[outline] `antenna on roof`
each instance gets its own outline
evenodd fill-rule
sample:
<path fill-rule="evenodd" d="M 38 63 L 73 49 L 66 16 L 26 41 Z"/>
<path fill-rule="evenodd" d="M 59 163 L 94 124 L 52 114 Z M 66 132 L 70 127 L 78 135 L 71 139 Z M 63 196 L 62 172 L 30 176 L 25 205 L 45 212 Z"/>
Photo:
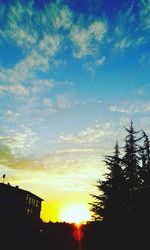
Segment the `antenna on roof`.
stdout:
<path fill-rule="evenodd" d="M 3 174 L 3 184 L 4 182 L 6 176 L 7 175 Z"/>

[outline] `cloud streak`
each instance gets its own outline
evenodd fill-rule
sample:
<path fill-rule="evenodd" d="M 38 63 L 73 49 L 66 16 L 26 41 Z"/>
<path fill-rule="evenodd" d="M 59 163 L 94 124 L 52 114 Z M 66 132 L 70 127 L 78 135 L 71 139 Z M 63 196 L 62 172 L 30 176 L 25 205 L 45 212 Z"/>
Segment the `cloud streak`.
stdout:
<path fill-rule="evenodd" d="M 94 22 L 88 25 L 86 29 L 82 24 L 76 25 L 73 26 L 71 30 L 70 37 L 70 38 L 73 43 L 75 47 L 74 52 L 73 50 L 73 55 L 78 58 L 81 58 L 88 55 L 94 55 L 98 52 L 100 43 L 103 39 L 107 30 L 105 22 L 101 21 L 94 21 Z"/>
<path fill-rule="evenodd" d="M 123 103 L 119 105 L 110 106 L 109 110 L 112 112 L 117 112 L 131 114 L 143 112 L 145 112 L 143 113 L 148 112 L 149 114 L 150 110 L 150 102 L 138 101 L 134 102 L 136 103 L 131 103 L 127 101 L 128 102 Z"/>

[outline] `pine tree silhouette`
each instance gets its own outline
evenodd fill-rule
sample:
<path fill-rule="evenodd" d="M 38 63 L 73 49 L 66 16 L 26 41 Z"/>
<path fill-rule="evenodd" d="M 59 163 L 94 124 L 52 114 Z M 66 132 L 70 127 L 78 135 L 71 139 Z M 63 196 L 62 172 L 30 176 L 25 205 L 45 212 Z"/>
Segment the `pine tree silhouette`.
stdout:
<path fill-rule="evenodd" d="M 120 222 L 120 218 L 124 217 L 123 216 L 123 201 L 124 197 L 123 195 L 125 182 L 124 180 L 123 171 L 121 167 L 121 160 L 119 156 L 120 154 L 119 149 L 118 142 L 116 142 L 114 154 L 113 156 L 106 156 L 104 161 L 106 164 L 109 171 L 105 176 L 106 177 L 104 181 L 102 181 L 98 180 L 97 188 L 102 194 L 98 196 L 99 195 L 92 195 L 92 196 L 95 200 L 95 201 L 92 205 L 91 209 L 94 213 L 94 218 L 99 218 L 103 217 L 104 220 L 110 222 Z"/>
<path fill-rule="evenodd" d="M 124 189 L 125 195 L 125 203 L 126 215 L 126 219 L 128 218 L 130 221 L 136 219 L 137 216 L 139 211 L 138 212 L 139 204 L 139 192 L 141 183 L 140 174 L 140 158 L 138 154 L 139 150 L 138 142 L 142 139 L 141 138 L 137 138 L 137 133 L 138 135 L 139 131 L 135 131 L 133 127 L 133 123 L 131 122 L 130 128 L 125 128 L 128 133 L 128 134 L 125 139 L 125 148 L 124 146 L 125 153 L 122 159 L 125 181 L 125 191 Z"/>
<path fill-rule="evenodd" d="M 150 208 L 150 142 L 147 134 L 143 131 L 142 130 L 143 137 L 142 137 L 144 140 L 143 145 L 144 146 L 140 147 L 141 161 L 142 161 L 141 176 L 142 182 L 141 189 L 141 193 L 140 191 L 141 197 L 141 211 L 143 223 L 149 223 L 150 221 L 150 212 L 149 214 Z"/>
<path fill-rule="evenodd" d="M 103 180 L 98 180 L 96 186 L 99 192 L 99 195 L 95 195 L 91 194 L 93 198 L 93 203 L 90 203 L 94 219 L 99 220 L 103 220 L 103 232 L 104 241 L 107 245 L 107 239 L 111 239 L 111 247 L 116 249 L 120 249 L 120 244 L 118 244 L 118 239 L 123 242 L 125 249 L 135 249 L 140 247 L 146 249 L 147 243 L 149 243 L 149 232 L 147 229 L 150 223 L 150 141 L 147 134 L 143 131 L 141 136 L 141 131 L 135 131 L 131 121 L 130 127 L 125 129 L 127 133 L 125 140 L 125 144 L 121 157 L 120 155 L 118 143 L 116 142 L 114 154 L 111 156 L 105 156 L 105 161 L 108 172 L 104 175 L 105 179 Z"/>

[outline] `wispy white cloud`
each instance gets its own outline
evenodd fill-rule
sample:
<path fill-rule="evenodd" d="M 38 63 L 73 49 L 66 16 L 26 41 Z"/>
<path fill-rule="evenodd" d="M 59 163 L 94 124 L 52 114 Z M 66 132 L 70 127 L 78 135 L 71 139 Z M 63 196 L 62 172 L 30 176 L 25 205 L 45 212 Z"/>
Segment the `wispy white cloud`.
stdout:
<path fill-rule="evenodd" d="M 43 39 L 40 41 L 39 46 L 40 49 L 43 54 L 47 56 L 51 56 L 55 55 L 58 50 L 59 50 L 60 46 L 61 39 L 59 35 L 45 35 Z"/>
<path fill-rule="evenodd" d="M 50 98 L 44 98 L 43 100 L 43 104 L 45 108 L 44 110 L 44 114 L 46 112 L 47 113 L 56 112 L 55 108 Z"/>
<path fill-rule="evenodd" d="M 45 90 L 45 88 L 48 89 L 53 89 L 51 88 L 55 87 L 55 83 L 53 79 L 40 79 L 34 80 L 33 78 L 32 82 L 32 86 L 31 90 L 33 93 L 37 93 L 43 91 L 41 90 Z"/>
<path fill-rule="evenodd" d="M 97 59 L 96 63 L 99 65 L 101 65 L 105 63 L 106 57 L 104 56 L 99 59 Z"/>
<path fill-rule="evenodd" d="M 49 60 L 56 56 L 61 49 L 71 48 L 74 57 L 80 59 L 86 56 L 94 56 L 97 54 L 101 54 L 101 49 L 106 43 L 113 42 L 114 46 L 117 51 L 122 51 L 132 46 L 138 46 L 144 42 L 146 38 L 144 34 L 139 35 L 138 33 L 141 26 L 136 26 L 138 15 L 134 11 L 134 2 L 127 8 L 125 8 L 115 13 L 117 17 L 115 18 L 116 25 L 110 23 L 109 20 L 99 16 L 99 20 L 93 17 L 89 17 L 83 22 L 84 18 L 76 13 L 61 1 L 55 1 L 52 3 L 46 3 L 42 9 L 37 9 L 32 0 L 25 4 L 19 0 L 9 4 L 6 8 L 5 4 L 1 4 L 1 9 L 0 14 L 2 17 L 3 23 L 2 28 L 0 31 L 0 36 L 7 40 L 11 40 L 24 50 L 31 53 L 33 49 L 44 59 L 45 55 L 48 61 Z M 140 17 L 145 27 L 149 28 L 149 0 L 140 0 Z M 105 56 L 103 56 L 102 59 L 96 59 L 99 65 L 103 64 Z M 110 31 L 110 36 L 108 39 L 108 31 Z M 53 60 L 53 64 L 57 62 L 57 60 Z"/>
<path fill-rule="evenodd" d="M 62 4 L 58 2 L 58 4 L 52 4 L 49 6 L 49 10 L 51 14 L 52 12 L 52 17 L 51 17 L 53 22 L 53 26 L 57 29 L 64 28 L 62 29 L 66 29 L 65 30 L 70 28 L 72 24 L 72 21 L 73 15 L 70 9 L 65 5 L 60 5 Z"/>
<path fill-rule="evenodd" d="M 31 152 L 34 144 L 37 139 L 36 135 L 29 129 L 24 127 L 23 129 L 17 132 L 12 130 L 7 131 L 3 131 L 3 135 L 0 136 L 0 166 L 3 173 L 8 173 L 8 176 L 12 174 L 11 179 L 13 179 L 13 176 L 17 175 L 17 170 L 19 170 L 19 175 L 21 175 L 23 171 L 24 174 L 29 171 L 38 172 L 38 170 L 43 171 L 44 171 L 44 167 L 43 163 L 40 159 L 34 158 Z"/>
<path fill-rule="evenodd" d="M 82 99 L 76 99 L 74 102 L 75 105 L 98 105 L 102 103 L 103 102 L 99 99 L 95 98 L 88 98 L 84 99 L 80 100 Z"/>
<path fill-rule="evenodd" d="M 115 132 L 113 128 L 112 124 L 108 123 L 102 124 L 96 123 L 96 124 L 92 126 L 80 131 L 79 133 L 75 135 L 71 134 L 65 134 L 63 133 L 59 136 L 58 141 L 60 143 L 64 143 L 69 146 L 73 146 L 72 145 L 76 146 L 80 148 L 92 148 L 97 149 L 97 145 L 100 143 L 108 141 L 114 134 L 115 137 Z M 103 151 L 102 147 L 101 150 Z"/>
<path fill-rule="evenodd" d="M 121 38 L 120 41 L 118 41 L 115 45 L 115 49 L 118 50 L 118 49 L 123 50 L 129 48 L 132 44 L 133 40 L 132 42 L 132 38 L 124 37 L 125 38 Z"/>
<path fill-rule="evenodd" d="M 18 46 L 20 46 L 24 48 L 30 48 L 37 40 L 37 33 L 33 27 L 32 18 L 33 20 L 33 8 L 32 1 L 30 1 L 24 5 L 21 1 L 16 1 L 15 4 L 9 4 L 7 11 L 7 20 L 3 14 L 3 18 L 5 21 L 5 29 L 1 30 L 0 31 L 0 36 L 1 36 L 5 39 L 10 39 L 15 42 Z"/>
<path fill-rule="evenodd" d="M 96 58 L 93 60 L 89 60 L 85 63 L 83 64 L 83 68 L 88 71 L 92 74 L 94 75 L 99 67 L 101 67 L 104 63 L 105 65 L 106 58 L 107 57 L 104 56 L 100 57 L 96 59 Z"/>
<path fill-rule="evenodd" d="M 32 92 L 35 93 L 42 90 L 46 88 L 49 89 L 53 88 L 55 84 L 53 79 L 43 79 L 37 78 L 37 72 L 42 71 L 44 71 L 48 69 L 48 58 L 40 55 L 36 51 L 32 51 L 32 53 L 30 54 L 24 59 L 17 64 L 14 68 L 10 69 L 0 68 L 0 75 L 1 81 L 0 92 L 1 94 L 8 93 L 14 94 L 16 96 L 22 95 L 23 96 L 27 95 Z"/>
<path fill-rule="evenodd" d="M 42 11 L 36 10 L 34 4 L 33 6 L 33 1 L 29 1 L 25 4 L 19 0 L 14 3 L 10 3 L 7 7 L 7 18 L 5 21 L 5 25 L 3 30 L 0 30 L 0 35 L 5 39 L 10 39 L 16 43 L 16 44 L 24 49 L 29 49 L 31 50 L 38 40 L 38 43 L 43 35 L 44 38 L 40 43 L 40 48 L 43 49 L 45 48 L 48 53 L 54 53 L 54 45 L 56 50 L 56 43 L 54 44 L 54 40 L 58 42 L 58 36 L 53 36 L 53 40 L 51 36 L 47 34 L 52 33 L 56 33 L 60 28 L 69 29 L 71 25 L 72 21 L 72 14 L 68 7 L 58 2 L 54 3 L 47 4 Z M 1 15 L 4 20 L 5 18 L 4 12 L 5 10 L 5 5 L 1 3 Z M 53 47 L 50 49 L 51 45 Z"/>
<path fill-rule="evenodd" d="M 22 69 L 22 71 L 20 72 L 31 73 L 35 71 L 35 70 L 38 71 L 47 71 L 48 67 L 48 56 L 41 55 L 37 50 L 33 50 L 24 60 L 21 61 L 23 62 L 18 63 L 15 68 L 17 69 L 15 70 L 19 70 Z M 24 71 L 23 69 L 24 67 Z"/>
<path fill-rule="evenodd" d="M 16 97 L 28 96 L 27 95 L 29 94 L 29 90 L 21 84 L 16 84 L 14 85 L 0 86 L 0 93 L 3 94 L 8 93 L 12 94 Z"/>
<path fill-rule="evenodd" d="M 90 192 L 93 188 L 93 184 L 99 172 L 99 166 L 101 162 L 99 156 L 99 151 L 94 150 L 89 148 L 73 148 L 61 150 L 54 151 L 38 159 L 35 159 L 25 154 L 24 148 L 26 143 L 26 150 L 31 150 L 33 141 L 33 135 L 30 130 L 26 128 L 25 130 L 14 135 L 14 131 L 10 131 L 9 136 L 0 136 L 0 163 L 1 169 L 3 173 L 7 173 L 8 179 L 10 179 L 14 182 L 18 181 L 20 183 L 31 182 L 34 186 L 34 181 L 38 179 L 39 185 L 43 183 L 48 187 L 49 187 L 63 191 L 75 191 Z M 101 171 L 104 172 L 104 166 L 105 165 L 101 164 Z M 17 154 L 23 151 L 23 153 L 18 159 Z M 49 183 L 48 179 L 53 180 Z M 12 176 L 12 169 L 13 171 L 13 179 Z M 93 172 L 93 165 L 95 169 Z M 29 147 L 27 145 L 29 142 Z"/>
<path fill-rule="evenodd" d="M 7 132 L 8 136 L 5 141 L 5 143 L 10 149 L 12 153 L 16 158 L 26 156 L 32 154 L 34 150 L 35 145 L 36 141 L 37 143 L 38 137 L 35 132 L 33 132 L 30 128 L 26 127 L 23 126 L 21 130 L 19 131 L 10 130 Z"/>
<path fill-rule="evenodd" d="M 7 174 L 7 178 L 13 182 L 17 183 L 25 184 L 25 182 L 32 183 L 33 186 L 36 179 L 41 186 L 42 183 L 48 187 L 63 191 L 75 191 L 90 192 L 93 188 L 93 184 L 99 172 L 99 165 L 101 161 L 99 157 L 99 151 L 94 150 L 89 148 L 72 148 L 59 150 L 48 153 L 47 155 L 37 159 L 30 157 L 26 155 L 27 151 L 32 149 L 33 139 L 34 136 L 30 129 L 25 128 L 24 130 L 14 134 L 14 131 L 10 131 L 9 135 L 5 135 L 0 137 L 0 164 L 2 172 Z M 104 171 L 104 166 L 102 163 L 101 167 L 101 171 Z M 18 152 L 20 157 L 18 159 Z M 93 172 L 93 165 L 95 169 Z M 48 182 L 50 178 L 52 181 Z M 26 144 L 26 150 L 24 149 Z M 20 155 L 20 152 L 24 153 Z"/>
<path fill-rule="evenodd" d="M 60 31 L 58 30 L 62 29 L 66 30 L 69 29 L 72 23 L 72 13 L 68 6 L 61 3 L 61 1 L 56 1 L 56 2 L 45 5 L 43 10 L 37 14 L 36 19 L 37 17 L 37 21 L 43 29 L 44 27 L 47 34 L 50 31 Z"/>
<path fill-rule="evenodd" d="M 131 47 L 139 46 L 145 42 L 146 38 L 141 32 L 139 33 L 140 26 L 137 26 L 138 12 L 137 14 L 134 10 L 134 2 L 132 2 L 128 8 L 120 10 L 116 16 L 116 25 L 112 34 L 112 38 L 111 36 L 109 40 L 114 42 L 114 49 L 119 52 L 122 51 L 122 52 L 127 49 Z"/>
<path fill-rule="evenodd" d="M 99 171 L 99 166 L 101 162 L 100 157 L 99 159 L 98 154 L 100 152 L 86 150 L 78 149 L 80 150 L 73 149 L 70 149 L 66 150 L 62 150 L 56 151 L 47 155 L 47 156 L 42 158 L 43 165 L 48 175 L 50 174 L 53 180 L 53 182 L 51 182 L 51 185 L 58 189 L 69 191 L 77 191 L 81 190 L 84 191 L 88 191 L 91 189 Z M 102 164 L 101 166 L 101 170 L 103 173 L 104 169 L 104 164 Z M 76 177 L 78 180 L 78 182 L 76 182 Z M 94 170 L 93 172 L 93 168 L 94 166 Z M 91 154 L 88 153 L 90 152 Z"/>
<path fill-rule="evenodd" d="M 61 109 L 69 108 L 71 106 L 72 102 L 69 97 L 68 97 L 64 95 L 60 94 L 56 96 L 56 106 Z"/>
<path fill-rule="evenodd" d="M 87 28 L 83 27 L 83 25 L 79 23 L 78 25 L 74 25 L 71 30 L 70 37 L 70 38 L 73 43 L 75 47 L 74 48 L 73 55 L 78 58 L 81 58 L 88 55 L 92 55 L 98 52 L 100 45 L 100 41 L 101 43 L 107 31 L 106 23 L 102 21 L 94 21 L 94 22 L 88 25 Z"/>
<path fill-rule="evenodd" d="M 102 101 L 98 99 L 90 98 L 85 99 L 81 100 L 80 99 L 76 99 L 75 96 L 70 95 L 67 93 L 63 93 L 65 94 L 57 94 L 53 99 L 49 97 L 48 98 L 44 98 L 42 101 L 43 104 L 42 109 L 38 110 L 39 111 L 41 115 L 47 115 L 51 113 L 55 113 L 61 111 L 61 110 L 70 109 L 74 107 L 81 106 L 86 106 L 91 107 L 95 106 L 100 105 Z M 26 107 L 25 109 L 27 110 L 28 108 Z M 57 83 L 56 81 L 56 85 L 57 87 Z M 59 83 L 58 81 L 58 85 L 59 87 Z M 31 109 L 30 107 L 29 109 Z M 63 83 L 62 84 L 63 86 Z"/>
<path fill-rule="evenodd" d="M 112 112 L 117 112 L 130 114 L 142 112 L 150 112 L 150 102 L 138 101 L 137 101 L 133 103 L 127 101 L 125 102 L 124 102 L 119 105 L 114 105 L 109 107 L 109 110 Z"/>
<path fill-rule="evenodd" d="M 20 86 L 19 84 L 25 84 L 35 79 L 36 78 L 35 71 L 43 71 L 47 70 L 48 66 L 48 58 L 42 56 L 35 51 L 32 51 L 32 53 L 28 55 L 28 56 L 18 63 L 17 63 L 15 67 L 11 69 L 0 68 L 0 72 L 1 84 L 6 85 L 8 84 L 13 85 Z M 14 87 L 12 86 L 11 89 L 13 90 Z"/>
<path fill-rule="evenodd" d="M 59 110 L 63 109 L 67 109 L 71 108 L 74 103 L 69 96 L 61 94 L 60 94 L 56 95 L 56 96 L 55 100 L 51 100 L 50 98 L 44 98 L 43 100 L 44 110 L 41 112 L 44 114 L 53 113 L 58 111 Z"/>
<path fill-rule="evenodd" d="M 4 119 L 9 122 L 15 122 L 18 117 L 19 119 L 20 114 L 18 112 L 14 112 L 10 110 L 7 110 L 4 114 Z"/>
<path fill-rule="evenodd" d="M 142 23 L 143 29 L 145 29 L 149 31 L 150 29 L 150 0 L 140 0 L 140 16 Z"/>

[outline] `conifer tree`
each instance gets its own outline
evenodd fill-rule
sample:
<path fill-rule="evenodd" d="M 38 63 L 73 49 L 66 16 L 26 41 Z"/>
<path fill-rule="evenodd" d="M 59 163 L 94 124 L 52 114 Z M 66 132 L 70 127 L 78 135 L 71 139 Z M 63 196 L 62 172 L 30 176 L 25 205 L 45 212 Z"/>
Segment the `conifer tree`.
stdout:
<path fill-rule="evenodd" d="M 144 141 L 143 146 L 142 148 L 141 146 L 141 156 L 142 162 L 141 177 L 142 181 L 141 194 L 141 212 L 143 220 L 146 221 L 144 220 L 150 221 L 150 213 L 149 215 L 150 207 L 150 142 L 147 134 L 143 131 L 142 132 Z"/>
<path fill-rule="evenodd" d="M 124 173 L 125 181 L 125 191 L 124 189 L 125 195 L 125 203 L 126 215 L 129 219 L 133 219 L 138 216 L 139 200 L 139 192 L 141 183 L 140 174 L 140 158 L 138 152 L 139 154 L 139 147 L 138 143 L 141 138 L 137 138 L 137 133 L 138 135 L 139 131 L 135 131 L 133 127 L 133 123 L 131 122 L 130 128 L 125 128 L 128 133 L 125 139 L 125 146 L 124 148 L 125 152 L 122 161 Z"/>
<path fill-rule="evenodd" d="M 142 130 L 144 140 L 143 151 L 143 160 L 144 158 L 143 163 L 143 169 L 146 174 L 146 179 L 144 179 L 145 181 L 149 183 L 150 186 L 150 179 L 147 175 L 147 173 L 150 174 L 149 172 L 150 170 L 150 142 L 147 134 L 143 131 Z"/>
<path fill-rule="evenodd" d="M 118 142 L 117 142 L 115 146 L 115 151 L 113 156 L 106 156 L 104 161 L 106 164 L 109 171 L 105 176 L 106 177 L 104 181 L 102 181 L 98 180 L 97 185 L 98 190 L 101 192 L 101 195 L 97 196 L 96 195 L 92 195 L 92 196 L 95 200 L 95 201 L 92 205 L 91 209 L 94 214 L 94 218 L 99 218 L 103 217 L 104 221 L 115 222 L 120 221 L 120 219 L 123 215 L 123 197 L 124 181 L 123 172 L 121 166 L 121 162 L 119 149 Z"/>
<path fill-rule="evenodd" d="M 94 201 L 91 205 L 91 211 L 93 212 L 94 218 L 98 219 L 102 219 L 107 222 L 125 222 L 125 221 L 131 225 L 137 225 L 134 223 L 142 223 L 147 220 L 150 223 L 150 159 L 150 141 L 147 134 L 143 131 L 141 137 L 139 131 L 134 130 L 132 121 L 129 128 L 125 128 L 127 132 L 127 136 L 125 138 L 125 143 L 123 155 L 121 158 L 120 155 L 118 143 L 116 143 L 114 152 L 113 156 L 105 156 L 105 161 L 108 171 L 105 175 L 104 181 L 98 180 L 96 185 L 100 193 L 99 195 L 92 195 Z"/>

